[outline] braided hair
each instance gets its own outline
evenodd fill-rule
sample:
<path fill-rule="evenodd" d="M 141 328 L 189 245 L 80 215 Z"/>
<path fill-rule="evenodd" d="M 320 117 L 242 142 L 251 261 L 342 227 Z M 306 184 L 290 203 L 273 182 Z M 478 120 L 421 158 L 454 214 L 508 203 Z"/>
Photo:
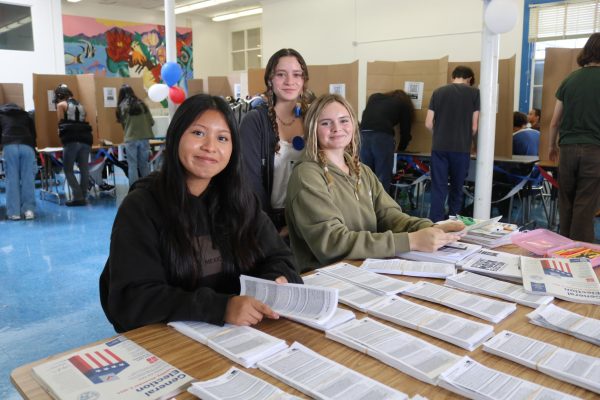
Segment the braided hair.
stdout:
<path fill-rule="evenodd" d="M 358 196 L 360 189 L 361 176 L 359 155 L 360 151 L 360 138 L 358 124 L 356 115 L 352 107 L 342 96 L 335 94 L 328 94 L 320 97 L 311 105 L 305 117 L 304 126 L 306 142 L 305 151 L 305 156 L 311 160 L 318 163 L 323 169 L 329 187 L 333 186 L 333 179 L 329 172 L 328 163 L 325 153 L 320 147 L 318 141 L 318 120 L 324 109 L 328 105 L 334 102 L 338 102 L 347 109 L 351 119 L 353 127 L 353 132 L 352 139 L 345 149 L 345 157 L 351 161 L 348 166 L 351 174 L 356 178 L 355 187 L 355 194 Z"/>
<path fill-rule="evenodd" d="M 309 79 L 308 70 L 306 63 L 300 53 L 293 49 L 289 48 L 284 48 L 273 54 L 269 60 L 265 69 L 264 80 L 267 89 L 265 93 L 264 93 L 267 100 L 268 115 L 272 128 L 275 133 L 274 151 L 277 153 L 279 150 L 279 132 L 276 113 L 274 107 L 277 101 L 277 99 L 272 86 L 272 80 L 275 74 L 275 70 L 281 57 L 291 56 L 296 58 L 302 69 L 302 75 L 304 82 L 301 95 L 299 99 L 301 115 L 305 115 L 308 108 L 309 102 L 306 84 Z"/>

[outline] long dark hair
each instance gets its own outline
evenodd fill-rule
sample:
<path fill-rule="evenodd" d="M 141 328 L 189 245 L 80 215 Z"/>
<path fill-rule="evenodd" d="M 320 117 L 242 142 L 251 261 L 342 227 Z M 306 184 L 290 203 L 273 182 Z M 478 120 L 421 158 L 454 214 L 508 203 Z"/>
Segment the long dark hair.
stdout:
<path fill-rule="evenodd" d="M 143 101 L 137 97 L 135 93 L 131 87 L 127 84 L 123 84 L 120 89 L 118 95 L 116 113 L 116 118 L 118 122 L 122 122 L 122 119 L 125 113 L 132 115 L 138 115 L 149 111 L 147 107 Z"/>
<path fill-rule="evenodd" d="M 279 149 L 279 136 L 278 125 L 276 119 L 276 115 L 274 107 L 277 101 L 277 99 L 272 87 L 272 82 L 278 62 L 282 57 L 291 56 L 296 58 L 302 69 L 302 75 L 304 82 L 302 90 L 302 94 L 299 100 L 300 101 L 301 115 L 305 115 L 310 102 L 314 96 L 311 92 L 307 92 L 307 88 L 306 84 L 309 79 L 308 68 L 303 58 L 299 52 L 290 48 L 284 48 L 273 54 L 270 58 L 265 69 L 264 78 L 265 85 L 267 89 L 264 96 L 267 98 L 268 116 L 273 130 L 275 134 L 274 150 L 277 152 Z M 311 99 L 307 98 L 311 95 Z"/>
<path fill-rule="evenodd" d="M 193 289 L 202 275 L 199 267 L 200 251 L 197 244 L 198 220 L 196 208 L 192 206 L 193 198 L 186 185 L 186 171 L 179 158 L 179 147 L 182 135 L 191 124 L 206 110 L 216 110 L 224 116 L 231 132 L 232 144 L 232 152 L 229 162 L 223 171 L 213 177 L 204 193 L 208 207 L 209 231 L 213 245 L 219 250 L 223 259 L 224 273 L 231 274 L 248 271 L 261 255 L 257 242 L 255 221 L 260 211 L 257 204 L 257 199 L 242 181 L 240 138 L 236 120 L 228 104 L 222 98 L 205 94 L 198 94 L 187 99 L 181 104 L 175 113 L 167 131 L 163 165 L 155 182 L 157 195 L 165 217 L 165 229 L 161 237 L 161 248 L 168 263 L 171 281 L 184 288 Z"/>
<path fill-rule="evenodd" d="M 578 65 L 582 67 L 588 64 L 593 63 L 600 63 L 600 33 L 595 33 L 590 36 L 577 58 Z"/>

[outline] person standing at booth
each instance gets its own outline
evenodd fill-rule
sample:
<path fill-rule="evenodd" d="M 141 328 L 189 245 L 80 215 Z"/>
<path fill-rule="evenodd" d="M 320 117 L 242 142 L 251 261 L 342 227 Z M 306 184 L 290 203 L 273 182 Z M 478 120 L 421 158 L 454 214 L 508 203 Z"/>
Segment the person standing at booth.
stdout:
<path fill-rule="evenodd" d="M 149 163 L 150 151 L 149 139 L 153 138 L 152 126 L 154 125 L 154 121 L 148 108 L 144 102 L 136 96 L 132 88 L 125 83 L 120 89 L 118 96 L 118 104 L 116 112 L 117 121 L 122 124 L 124 131 L 124 138 L 128 169 L 128 174 L 129 184 L 131 185 L 140 178 L 147 176 L 150 172 L 150 167 Z"/>
<path fill-rule="evenodd" d="M 560 234 L 577 241 L 594 242 L 594 216 L 600 208 L 600 42 L 600 33 L 593 33 L 577 57 L 577 63 L 581 68 L 571 73 L 561 84 L 556 93 L 556 101 L 552 119 L 550 123 L 549 154 L 550 160 L 558 162 L 559 206 Z"/>
<path fill-rule="evenodd" d="M 59 121 L 58 126 L 59 135 L 63 146 L 63 158 L 64 172 L 73 196 L 72 199 L 66 202 L 66 206 L 83 206 L 87 204 L 87 194 L 89 183 L 89 157 L 93 141 L 92 128 L 86 121 L 86 113 L 83 105 L 73 98 L 73 94 L 66 84 L 61 84 L 55 90 L 55 102 Z M 74 173 L 74 166 L 76 162 L 80 173 L 79 183 Z"/>
<path fill-rule="evenodd" d="M 281 49 L 272 55 L 267 64 L 264 76 L 266 88 L 265 96 L 267 103 L 252 110 L 243 118 L 240 127 L 244 163 L 247 177 L 251 186 L 260 199 L 262 208 L 269 216 L 282 236 L 288 236 L 284 212 L 285 200 L 288 181 L 295 163 L 299 160 L 301 151 L 304 147 L 303 128 L 303 116 L 308 106 L 308 95 L 306 84 L 309 79 L 307 66 L 302 56 L 295 49 Z"/>
<path fill-rule="evenodd" d="M 34 219 L 35 203 L 35 170 L 36 164 L 35 157 L 36 135 L 35 126 L 30 114 L 14 103 L 10 103 L 0 106 L 0 134 L 5 165 L 6 187 L 6 211 L 8 220 L 20 220 L 22 215 L 26 220 Z"/>
<path fill-rule="evenodd" d="M 432 181 L 430 219 L 435 222 L 447 219 L 447 215 L 455 215 L 460 213 L 462 208 L 464 181 L 468 173 L 473 139 L 477 131 L 480 106 L 480 99 L 479 90 L 473 87 L 474 81 L 474 72 L 467 66 L 457 66 L 452 73 L 452 83 L 436 89 L 432 95 L 426 117 L 425 126 L 433 133 L 431 157 L 431 177 Z M 448 197 L 448 214 L 445 209 L 446 197 Z M 448 190 L 448 181 L 451 187 Z"/>
<path fill-rule="evenodd" d="M 414 116 L 414 106 L 409 96 L 403 90 L 396 90 L 386 93 L 376 93 L 370 96 L 362 115 L 362 119 L 360 124 L 362 145 L 360 155 L 361 161 L 372 169 L 382 183 L 385 190 L 389 192 L 394 162 L 394 151 L 404 151 L 412 138 L 411 129 Z M 394 140 L 395 134 L 394 128 L 399 124 L 400 134 L 400 140 L 397 147 Z"/>

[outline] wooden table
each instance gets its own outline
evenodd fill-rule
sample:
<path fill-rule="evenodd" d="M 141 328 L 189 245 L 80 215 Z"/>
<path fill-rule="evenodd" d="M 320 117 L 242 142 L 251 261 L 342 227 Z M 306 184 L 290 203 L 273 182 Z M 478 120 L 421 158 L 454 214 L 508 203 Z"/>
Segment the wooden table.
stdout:
<path fill-rule="evenodd" d="M 368 356 L 325 338 L 324 333 L 284 319 L 275 321 L 267 320 L 260 323 L 257 328 L 274 336 L 284 339 L 290 344 L 297 341 L 333 360 L 410 395 L 420 394 L 432 399 L 456 399 L 461 397 L 441 388 L 426 384 L 400 372 Z M 210 349 L 164 325 L 152 325 L 127 332 L 125 335 L 161 358 L 200 380 L 210 379 L 224 373 L 234 363 Z M 558 380 L 505 359 L 483 352 L 480 347 L 474 351 L 470 352 L 427 335 L 380 320 L 401 330 L 439 346 L 461 356 L 467 355 L 487 366 L 536 383 L 586 399 L 599 398 L 595 393 Z M 494 327 L 495 334 L 505 329 L 591 356 L 600 357 L 600 347 L 573 337 L 536 326 L 529 323 L 525 315 L 533 310 L 517 304 L 517 311 Z M 52 399 L 31 376 L 32 367 L 57 357 L 53 356 L 16 368 L 11 374 L 11 381 L 25 399 Z M 600 307 L 555 300 L 555 304 L 588 317 L 600 319 Z M 299 392 L 256 369 L 246 369 L 246 371 L 270 382 L 290 393 L 302 396 Z M 445 307 L 413 298 L 408 298 L 412 301 L 480 322 L 487 322 Z M 195 397 L 187 393 L 181 393 L 176 399 L 194 399 Z M 502 250 L 516 252 L 523 252 L 515 246 L 507 246 Z M 403 277 L 402 280 L 417 281 L 420 279 Z M 360 319 L 365 314 L 353 310 Z M 444 282 L 436 279 L 423 279 L 438 283 Z M 595 273 L 600 275 L 600 267 Z"/>

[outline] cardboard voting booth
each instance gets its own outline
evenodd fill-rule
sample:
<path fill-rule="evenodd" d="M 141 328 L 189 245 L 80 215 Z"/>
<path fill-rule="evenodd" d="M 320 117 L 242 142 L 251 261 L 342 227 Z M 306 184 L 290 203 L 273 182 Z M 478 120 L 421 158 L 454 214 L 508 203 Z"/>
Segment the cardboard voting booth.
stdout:
<path fill-rule="evenodd" d="M 37 148 L 54 147 L 58 147 L 62 146 L 58 133 L 58 118 L 55 104 L 53 103 L 54 91 L 59 84 L 66 84 L 72 92 L 74 97 L 84 106 L 87 114 L 87 120 L 92 127 L 94 139 L 94 145 L 99 143 L 96 119 L 96 105 L 94 75 L 90 74 L 74 75 L 53 75 L 33 74 L 33 87 L 35 111 L 35 122 L 37 134 Z"/>
<path fill-rule="evenodd" d="M 309 80 L 306 86 L 317 96 L 334 92 L 343 95 L 357 112 L 358 110 L 358 60 L 348 64 L 320 65 L 308 65 Z M 251 96 L 264 92 L 266 89 L 264 82 L 264 69 L 248 69 L 248 91 Z"/>
<path fill-rule="evenodd" d="M 187 79 L 188 93 L 188 97 L 198 94 L 205 93 L 204 88 L 204 80 L 202 79 L 189 79 L 188 81 Z"/>
<path fill-rule="evenodd" d="M 24 109 L 24 100 L 23 85 L 19 83 L 0 83 L 0 105 L 11 103 L 16 104 Z"/>
<path fill-rule="evenodd" d="M 540 132 L 540 160 L 549 160 L 549 129 L 555 105 L 556 99 L 555 94 L 562 81 L 572 72 L 579 68 L 576 60 L 582 49 L 551 48 L 547 48 L 544 65 L 544 72 L 542 94 L 542 110 Z"/>

